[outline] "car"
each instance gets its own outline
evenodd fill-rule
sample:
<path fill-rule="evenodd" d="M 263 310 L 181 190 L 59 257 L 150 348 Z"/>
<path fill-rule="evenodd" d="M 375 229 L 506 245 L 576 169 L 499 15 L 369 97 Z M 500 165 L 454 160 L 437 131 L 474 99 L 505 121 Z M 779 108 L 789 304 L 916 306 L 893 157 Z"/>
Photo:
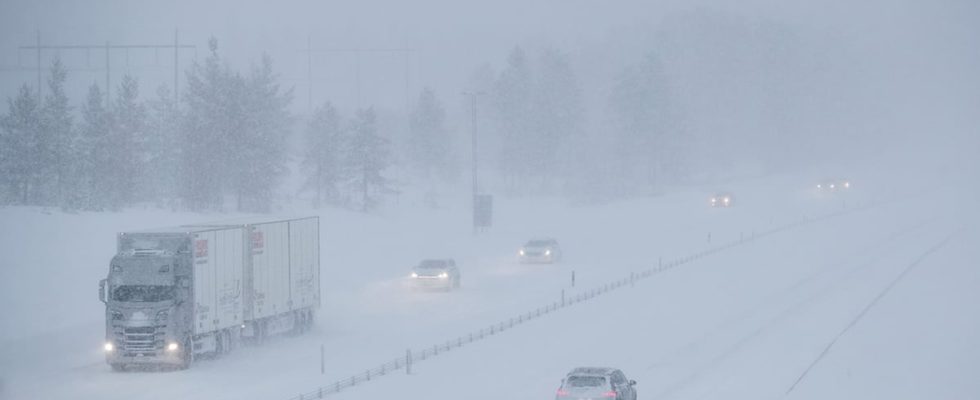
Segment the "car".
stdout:
<path fill-rule="evenodd" d="M 548 238 L 546 239 L 536 239 L 530 240 L 521 247 L 518 252 L 518 258 L 521 263 L 555 263 L 560 261 L 562 257 L 562 252 L 558 242 L 554 239 Z"/>
<path fill-rule="evenodd" d="M 851 182 L 846 179 L 824 179 L 816 184 L 816 188 L 819 192 L 826 193 L 830 193 L 847 190 L 851 188 Z"/>
<path fill-rule="evenodd" d="M 592 399 L 597 400 L 636 400 L 637 394 L 635 387 L 637 382 L 628 380 L 623 372 L 615 368 L 579 367 L 569 372 L 563 380 L 556 394 L 556 400 Z"/>
<path fill-rule="evenodd" d="M 442 289 L 448 291 L 460 288 L 460 272 L 453 259 L 427 259 L 422 261 L 414 267 L 410 276 L 415 287 L 422 289 Z"/>
<path fill-rule="evenodd" d="M 734 205 L 735 198 L 733 194 L 729 192 L 719 192 L 710 198 L 710 203 L 712 207 L 730 207 Z"/>

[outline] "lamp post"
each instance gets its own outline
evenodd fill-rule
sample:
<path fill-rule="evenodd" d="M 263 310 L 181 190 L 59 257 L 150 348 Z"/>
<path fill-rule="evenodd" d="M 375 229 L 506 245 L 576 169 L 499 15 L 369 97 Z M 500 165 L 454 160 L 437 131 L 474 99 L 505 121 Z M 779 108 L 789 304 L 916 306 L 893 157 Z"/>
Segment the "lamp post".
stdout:
<path fill-rule="evenodd" d="M 476 217 L 477 215 L 477 199 L 479 186 L 478 185 L 478 163 L 477 140 L 477 124 L 476 120 L 477 114 L 477 97 L 486 93 L 482 91 L 465 91 L 462 95 L 469 96 L 471 109 L 471 124 L 472 180 L 472 192 L 471 199 L 473 215 L 473 229 L 476 234 L 479 230 Z"/>

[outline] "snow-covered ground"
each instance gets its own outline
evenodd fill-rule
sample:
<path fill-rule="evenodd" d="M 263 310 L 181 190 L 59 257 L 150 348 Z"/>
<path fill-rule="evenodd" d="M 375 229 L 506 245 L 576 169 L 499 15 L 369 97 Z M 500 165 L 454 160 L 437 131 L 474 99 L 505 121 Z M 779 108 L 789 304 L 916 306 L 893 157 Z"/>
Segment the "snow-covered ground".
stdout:
<path fill-rule="evenodd" d="M 313 332 L 241 350 L 218 360 L 203 360 L 188 371 L 153 373 L 112 373 L 102 359 L 103 305 L 97 300 L 97 282 L 105 275 L 117 231 L 225 218 L 230 216 L 134 210 L 120 213 L 74 215 L 23 208 L 0 209 L 3 266 L 0 270 L 0 300 L 6 305 L 0 321 L 0 375 L 3 398 L 195 399 L 288 398 L 365 370 L 412 350 L 463 334 L 557 300 L 563 291 L 577 293 L 657 264 L 658 258 L 673 259 L 797 220 L 878 202 L 878 206 L 809 224 L 718 253 L 416 365 L 412 375 L 394 374 L 338 394 L 334 398 L 551 398 L 563 374 L 578 365 L 618 366 L 639 383 L 640 398 L 974 398 L 980 396 L 977 359 L 980 354 L 980 304 L 976 218 L 962 211 L 950 192 L 887 191 L 859 184 L 848 196 L 817 196 L 809 189 L 810 179 L 784 175 L 725 187 L 735 192 L 739 204 L 729 209 L 711 209 L 706 201 L 715 188 L 691 188 L 663 196 L 596 206 L 572 206 L 561 200 L 497 198 L 495 227 L 488 233 L 472 235 L 466 202 L 447 198 L 436 209 L 418 206 L 407 200 L 375 216 L 335 210 L 320 211 L 324 303 Z M 417 293 L 404 284 L 413 263 L 431 257 L 455 257 L 462 270 L 462 290 L 451 293 Z M 565 261 L 559 265 L 518 265 L 514 253 L 525 239 L 555 236 L 564 248 Z M 846 332 L 790 393 L 786 393 L 802 373 L 881 291 L 922 254 L 963 225 L 945 246 L 927 257 Z M 326 374 L 320 375 L 320 345 L 326 349 Z M 576 276 L 576 288 L 569 287 L 572 270 Z"/>

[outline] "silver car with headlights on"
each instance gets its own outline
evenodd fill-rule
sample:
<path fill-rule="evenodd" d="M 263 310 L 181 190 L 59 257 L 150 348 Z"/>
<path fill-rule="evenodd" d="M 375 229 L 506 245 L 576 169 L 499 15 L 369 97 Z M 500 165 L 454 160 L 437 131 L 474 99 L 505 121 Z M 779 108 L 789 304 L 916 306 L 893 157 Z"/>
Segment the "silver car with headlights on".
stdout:
<path fill-rule="evenodd" d="M 410 276 L 413 284 L 416 288 L 423 289 L 439 289 L 449 291 L 460 287 L 460 273 L 453 259 L 427 259 L 418 264 L 413 270 Z"/>
<path fill-rule="evenodd" d="M 721 192 L 716 194 L 710 198 L 710 205 L 713 207 L 730 207 L 734 205 L 735 199 L 734 195 L 729 192 Z"/>
<path fill-rule="evenodd" d="M 572 370 L 562 381 L 556 395 L 556 400 L 636 400 L 637 394 L 635 387 L 637 382 L 628 380 L 623 372 L 617 369 L 610 368 L 580 367 Z"/>
<path fill-rule="evenodd" d="M 518 260 L 522 263 L 553 263 L 561 261 L 562 256 L 562 252 L 558 242 L 554 239 L 535 239 L 527 242 L 518 252 Z"/>

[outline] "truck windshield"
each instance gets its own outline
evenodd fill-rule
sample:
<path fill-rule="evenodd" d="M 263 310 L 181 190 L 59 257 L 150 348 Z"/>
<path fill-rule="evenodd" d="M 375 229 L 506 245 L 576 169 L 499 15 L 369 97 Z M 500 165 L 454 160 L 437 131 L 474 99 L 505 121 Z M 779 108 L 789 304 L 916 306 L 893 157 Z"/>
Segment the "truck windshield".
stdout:
<path fill-rule="evenodd" d="M 173 300 L 175 293 L 175 288 L 172 286 L 146 285 L 125 285 L 116 287 L 112 290 L 112 299 L 116 301 L 127 302 L 155 302 Z"/>

